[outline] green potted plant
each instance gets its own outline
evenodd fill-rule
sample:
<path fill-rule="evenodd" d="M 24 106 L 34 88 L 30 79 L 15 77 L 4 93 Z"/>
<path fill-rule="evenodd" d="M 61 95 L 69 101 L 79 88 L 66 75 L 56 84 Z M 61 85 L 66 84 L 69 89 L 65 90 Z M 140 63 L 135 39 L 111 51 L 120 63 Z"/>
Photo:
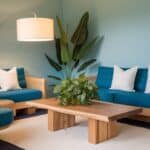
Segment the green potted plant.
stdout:
<path fill-rule="evenodd" d="M 63 25 L 59 17 L 58 16 L 56 17 L 58 28 L 60 33 L 60 37 L 55 39 L 56 47 L 56 52 L 57 60 L 53 60 L 51 57 L 46 54 L 45 55 L 49 63 L 55 70 L 59 72 L 59 74 L 55 75 L 49 75 L 48 77 L 56 80 L 59 81 L 59 84 L 54 86 L 54 93 L 57 94 L 61 105 L 75 105 L 80 104 L 84 105 L 91 104 L 91 100 L 97 97 L 97 88 L 95 84 L 87 79 L 84 75 L 87 67 L 96 62 L 96 58 L 91 58 L 87 60 L 83 60 L 83 59 L 87 53 L 91 50 L 97 41 L 99 39 L 100 43 L 103 39 L 103 37 L 99 38 L 98 37 L 93 38 L 90 42 L 87 41 L 88 37 L 88 29 L 89 13 L 85 12 L 81 18 L 79 23 L 75 31 L 71 37 L 69 37 L 67 33 L 64 29 Z"/>
<path fill-rule="evenodd" d="M 71 105 L 87 105 L 91 104 L 92 100 L 93 99 L 97 98 L 97 89 L 96 85 L 92 82 L 88 80 L 87 79 L 84 75 L 81 75 L 77 78 L 71 79 L 69 78 L 62 81 L 59 85 L 55 86 L 54 91 L 55 94 L 58 94 L 58 98 L 60 102 L 60 104 L 64 106 Z"/>

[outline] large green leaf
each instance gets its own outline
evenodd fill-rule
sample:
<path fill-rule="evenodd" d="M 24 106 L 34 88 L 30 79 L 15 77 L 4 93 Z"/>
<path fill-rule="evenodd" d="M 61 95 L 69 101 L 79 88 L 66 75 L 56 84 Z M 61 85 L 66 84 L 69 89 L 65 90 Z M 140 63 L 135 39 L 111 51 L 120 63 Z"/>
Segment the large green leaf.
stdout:
<path fill-rule="evenodd" d="M 65 64 L 69 63 L 71 60 L 71 55 L 68 44 L 68 38 L 66 33 L 64 29 L 61 21 L 59 17 L 57 15 L 56 20 L 57 18 L 57 22 L 61 36 L 60 42 L 61 56 L 62 62 Z"/>
<path fill-rule="evenodd" d="M 96 42 L 98 38 L 97 37 L 93 39 L 93 40 L 83 47 L 82 47 L 76 57 L 76 60 L 80 60 L 83 56 L 85 56 L 86 53 L 89 52 L 89 49 L 90 51 Z"/>
<path fill-rule="evenodd" d="M 57 23 L 60 33 L 61 37 L 61 41 L 62 41 L 64 45 L 68 45 L 68 39 L 67 34 L 66 34 L 61 21 L 59 17 L 57 15 L 56 17 Z"/>
<path fill-rule="evenodd" d="M 64 45 L 64 44 L 61 40 L 61 58 L 63 63 L 66 64 L 70 62 L 72 58 L 71 55 L 68 45 Z"/>
<path fill-rule="evenodd" d="M 52 87 L 52 88 L 56 86 L 56 84 L 51 84 L 47 86 L 51 87 Z"/>
<path fill-rule="evenodd" d="M 74 33 L 71 39 L 71 42 L 75 45 L 81 45 L 87 40 L 88 34 L 88 28 L 89 14 L 88 12 L 85 12 L 80 21 L 78 26 L 77 27 L 77 28 Z"/>
<path fill-rule="evenodd" d="M 82 47 L 82 45 L 76 45 L 73 50 L 73 53 L 72 58 L 75 62 L 76 60 L 76 58 L 79 52 Z"/>
<path fill-rule="evenodd" d="M 59 38 L 55 38 L 55 39 L 56 53 L 57 59 L 60 65 L 61 64 L 62 65 L 61 50 L 61 46 L 60 39 Z"/>
<path fill-rule="evenodd" d="M 85 62 L 79 67 L 78 72 L 82 71 L 92 64 L 96 61 L 96 59 L 92 59 L 90 60 L 89 60 Z"/>
<path fill-rule="evenodd" d="M 48 75 L 48 77 L 56 80 L 61 80 L 61 78 L 53 75 Z"/>
<path fill-rule="evenodd" d="M 74 45 L 73 54 L 73 59 L 74 61 L 81 48 L 83 46 L 86 41 L 88 37 L 88 27 L 89 13 L 87 12 L 85 12 L 80 21 L 78 26 L 77 27 L 77 28 L 74 33 L 71 39 L 71 41 Z"/>
<path fill-rule="evenodd" d="M 73 68 L 73 69 L 77 67 L 79 64 L 80 60 L 76 60 L 78 61 L 75 61 Z"/>
<path fill-rule="evenodd" d="M 55 71 L 61 71 L 62 69 L 62 67 L 52 59 L 46 54 L 45 55 L 45 56 L 51 66 L 55 69 L 57 70 Z"/>

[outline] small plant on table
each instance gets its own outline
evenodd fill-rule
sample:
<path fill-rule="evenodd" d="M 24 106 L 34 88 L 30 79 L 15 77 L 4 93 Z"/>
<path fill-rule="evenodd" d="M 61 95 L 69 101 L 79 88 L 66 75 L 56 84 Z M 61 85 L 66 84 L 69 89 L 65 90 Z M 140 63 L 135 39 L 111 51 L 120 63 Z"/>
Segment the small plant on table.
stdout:
<path fill-rule="evenodd" d="M 58 94 L 58 97 L 60 101 L 60 104 L 64 106 L 71 105 L 87 105 L 91 104 L 91 100 L 97 98 L 97 86 L 93 82 L 88 80 L 84 75 L 80 75 L 78 78 L 72 79 L 67 79 L 62 81 L 59 85 L 55 86 L 54 91 L 55 94 Z"/>

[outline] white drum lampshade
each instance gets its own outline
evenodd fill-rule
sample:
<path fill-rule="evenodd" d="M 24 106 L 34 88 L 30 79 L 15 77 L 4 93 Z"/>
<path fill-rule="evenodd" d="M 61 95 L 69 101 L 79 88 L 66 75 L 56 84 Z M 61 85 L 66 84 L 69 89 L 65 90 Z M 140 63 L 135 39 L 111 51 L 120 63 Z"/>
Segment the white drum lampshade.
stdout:
<path fill-rule="evenodd" d="M 18 19 L 17 22 L 17 40 L 20 41 L 26 41 L 28 42 L 32 41 L 30 42 L 38 41 L 36 42 L 41 41 L 50 41 L 54 40 L 54 23 L 53 19 L 45 18 L 40 18 L 34 17 L 36 18 L 28 18 Z"/>

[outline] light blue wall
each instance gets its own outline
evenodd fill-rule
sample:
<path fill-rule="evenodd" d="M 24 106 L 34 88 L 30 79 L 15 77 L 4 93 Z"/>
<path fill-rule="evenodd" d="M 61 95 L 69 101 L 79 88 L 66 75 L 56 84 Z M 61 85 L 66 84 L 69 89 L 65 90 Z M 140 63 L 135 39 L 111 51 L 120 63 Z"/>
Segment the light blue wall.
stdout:
<path fill-rule="evenodd" d="M 88 57 L 92 56 L 98 58 L 98 62 L 101 62 L 102 65 L 107 65 L 112 66 L 113 64 L 117 64 L 121 66 L 131 66 L 136 65 L 144 67 L 149 65 L 150 63 L 149 59 L 150 55 L 150 1 L 148 0 L 81 0 L 12 0 L 14 1 L 6 0 L 1 0 L 0 5 L 0 68 L 15 66 L 22 66 L 32 75 L 47 77 L 47 74 L 52 73 L 56 74 L 55 70 L 49 66 L 43 54 L 46 52 L 55 59 L 55 51 L 54 42 L 50 42 L 30 43 L 28 42 L 24 43 L 16 41 L 16 19 L 24 17 L 31 17 L 32 12 L 36 11 L 39 17 L 53 17 L 53 18 L 57 15 L 61 16 L 63 14 L 62 19 L 63 17 L 64 23 L 69 25 L 69 30 L 71 34 L 77 25 L 82 14 L 86 11 L 90 11 L 89 37 L 91 38 L 95 35 L 104 35 L 105 37 L 104 41 L 101 48 L 97 46 L 89 53 Z"/>
<path fill-rule="evenodd" d="M 102 65 L 106 65 L 111 66 L 115 64 L 126 67 L 136 65 L 144 67 L 150 65 L 150 0 L 63 0 L 63 12 L 65 23 L 69 23 L 70 31 L 71 33 L 78 23 L 80 17 L 85 11 L 89 11 L 90 15 L 90 22 L 89 27 L 90 33 L 90 37 L 94 35 L 104 35 L 105 38 L 102 47 L 92 51 L 89 55 L 97 55 L 98 61 L 100 61 Z"/>
<path fill-rule="evenodd" d="M 54 42 L 24 42 L 20 42 L 16 41 L 16 19 L 21 18 L 28 17 L 32 17 L 33 15 L 32 13 L 35 11 L 39 17 L 54 17 L 61 14 L 60 5 L 59 0 L 1 0 L 0 3 L 0 68 L 2 68 L 16 66 L 18 67 L 23 66 L 29 74 L 39 76 L 47 77 L 47 74 L 54 71 L 48 64 L 44 56 L 44 53 L 47 52 L 50 56 L 55 57 L 55 53 Z"/>

